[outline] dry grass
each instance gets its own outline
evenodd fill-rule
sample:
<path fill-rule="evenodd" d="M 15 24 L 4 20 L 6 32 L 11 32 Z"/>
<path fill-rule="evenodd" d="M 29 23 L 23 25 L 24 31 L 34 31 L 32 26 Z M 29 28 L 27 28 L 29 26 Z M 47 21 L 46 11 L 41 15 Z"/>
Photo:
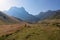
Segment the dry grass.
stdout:
<path fill-rule="evenodd" d="M 40 22 L 42 23 L 32 24 L 25 24 L 21 23 L 23 24 L 19 24 L 7 25 L 1 25 L 2 27 L 0 29 L 1 34 L 5 34 L 1 37 L 0 36 L 0 40 L 60 40 L 60 25 L 57 24 L 60 23 L 60 21 L 54 20 L 48 20 L 50 21 L 46 20 L 44 21 L 42 22 L 44 23 Z M 60 20 L 60 19 L 59 18 L 59 20 Z M 7 26 L 7 27 L 6 28 L 6 26 Z"/>
<path fill-rule="evenodd" d="M 11 24 L 9 25 L 0 25 L 0 36 L 13 33 L 21 27 L 25 25 L 26 24 Z"/>

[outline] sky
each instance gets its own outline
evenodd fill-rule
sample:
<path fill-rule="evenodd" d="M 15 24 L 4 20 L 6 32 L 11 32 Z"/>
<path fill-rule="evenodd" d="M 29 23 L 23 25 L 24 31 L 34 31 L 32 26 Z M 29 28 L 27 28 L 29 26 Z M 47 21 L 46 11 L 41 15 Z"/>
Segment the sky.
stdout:
<path fill-rule="evenodd" d="M 40 13 L 40 12 L 44 12 L 48 10 L 59 10 L 60 8 L 60 0 L 0 0 L 0 11 L 8 10 L 10 8 L 14 6 L 19 7 L 24 7 L 26 11 L 33 15 L 36 15 Z"/>

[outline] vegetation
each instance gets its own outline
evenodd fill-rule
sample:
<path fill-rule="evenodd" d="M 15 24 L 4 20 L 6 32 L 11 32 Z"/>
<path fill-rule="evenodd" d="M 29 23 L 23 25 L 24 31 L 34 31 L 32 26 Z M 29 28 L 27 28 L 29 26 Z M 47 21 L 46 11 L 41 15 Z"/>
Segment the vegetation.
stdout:
<path fill-rule="evenodd" d="M 54 20 L 56 22 L 51 21 L 53 20 L 49 21 L 47 19 L 47 23 L 45 20 L 42 24 L 42 22 L 35 24 L 25 24 L 25 26 L 20 27 L 19 30 L 18 30 L 15 32 L 10 34 L 4 35 L 0 37 L 0 40 L 60 40 L 60 23 L 59 23 Z M 46 24 L 45 25 L 45 23 L 46 23 Z M 46 25 L 47 24 L 49 25 Z"/>

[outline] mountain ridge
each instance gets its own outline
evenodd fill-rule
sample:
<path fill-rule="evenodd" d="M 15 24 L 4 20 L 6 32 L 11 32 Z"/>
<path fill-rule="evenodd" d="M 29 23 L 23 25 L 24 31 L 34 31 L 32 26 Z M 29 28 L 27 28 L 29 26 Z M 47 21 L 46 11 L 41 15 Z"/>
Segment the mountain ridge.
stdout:
<path fill-rule="evenodd" d="M 8 15 L 21 19 L 24 21 L 32 23 L 36 22 L 40 19 L 28 13 L 23 7 L 19 8 L 15 7 L 11 7 L 13 8 L 9 8 L 11 9 L 7 11 Z"/>
<path fill-rule="evenodd" d="M 54 19 L 54 18 L 58 19 L 58 17 L 60 17 L 60 10 L 52 11 L 50 10 L 46 12 L 42 12 L 35 16 L 37 17 L 41 20 L 48 19 Z M 59 19 L 60 19 L 60 18 L 59 18 Z"/>

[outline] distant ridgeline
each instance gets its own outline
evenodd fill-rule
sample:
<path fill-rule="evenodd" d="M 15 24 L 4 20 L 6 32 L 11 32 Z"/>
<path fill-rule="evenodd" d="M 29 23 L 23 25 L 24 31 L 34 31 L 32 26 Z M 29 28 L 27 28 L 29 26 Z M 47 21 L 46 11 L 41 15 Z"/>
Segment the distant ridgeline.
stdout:
<path fill-rule="evenodd" d="M 55 15 L 54 15 L 50 18 L 53 18 L 60 19 L 60 10 L 56 11 L 55 10 Z"/>
<path fill-rule="evenodd" d="M 50 11 L 44 12 L 39 13 L 41 14 L 36 15 L 36 18 L 37 16 L 40 20 L 49 19 L 60 19 L 60 10 L 54 11 L 48 10 Z"/>

